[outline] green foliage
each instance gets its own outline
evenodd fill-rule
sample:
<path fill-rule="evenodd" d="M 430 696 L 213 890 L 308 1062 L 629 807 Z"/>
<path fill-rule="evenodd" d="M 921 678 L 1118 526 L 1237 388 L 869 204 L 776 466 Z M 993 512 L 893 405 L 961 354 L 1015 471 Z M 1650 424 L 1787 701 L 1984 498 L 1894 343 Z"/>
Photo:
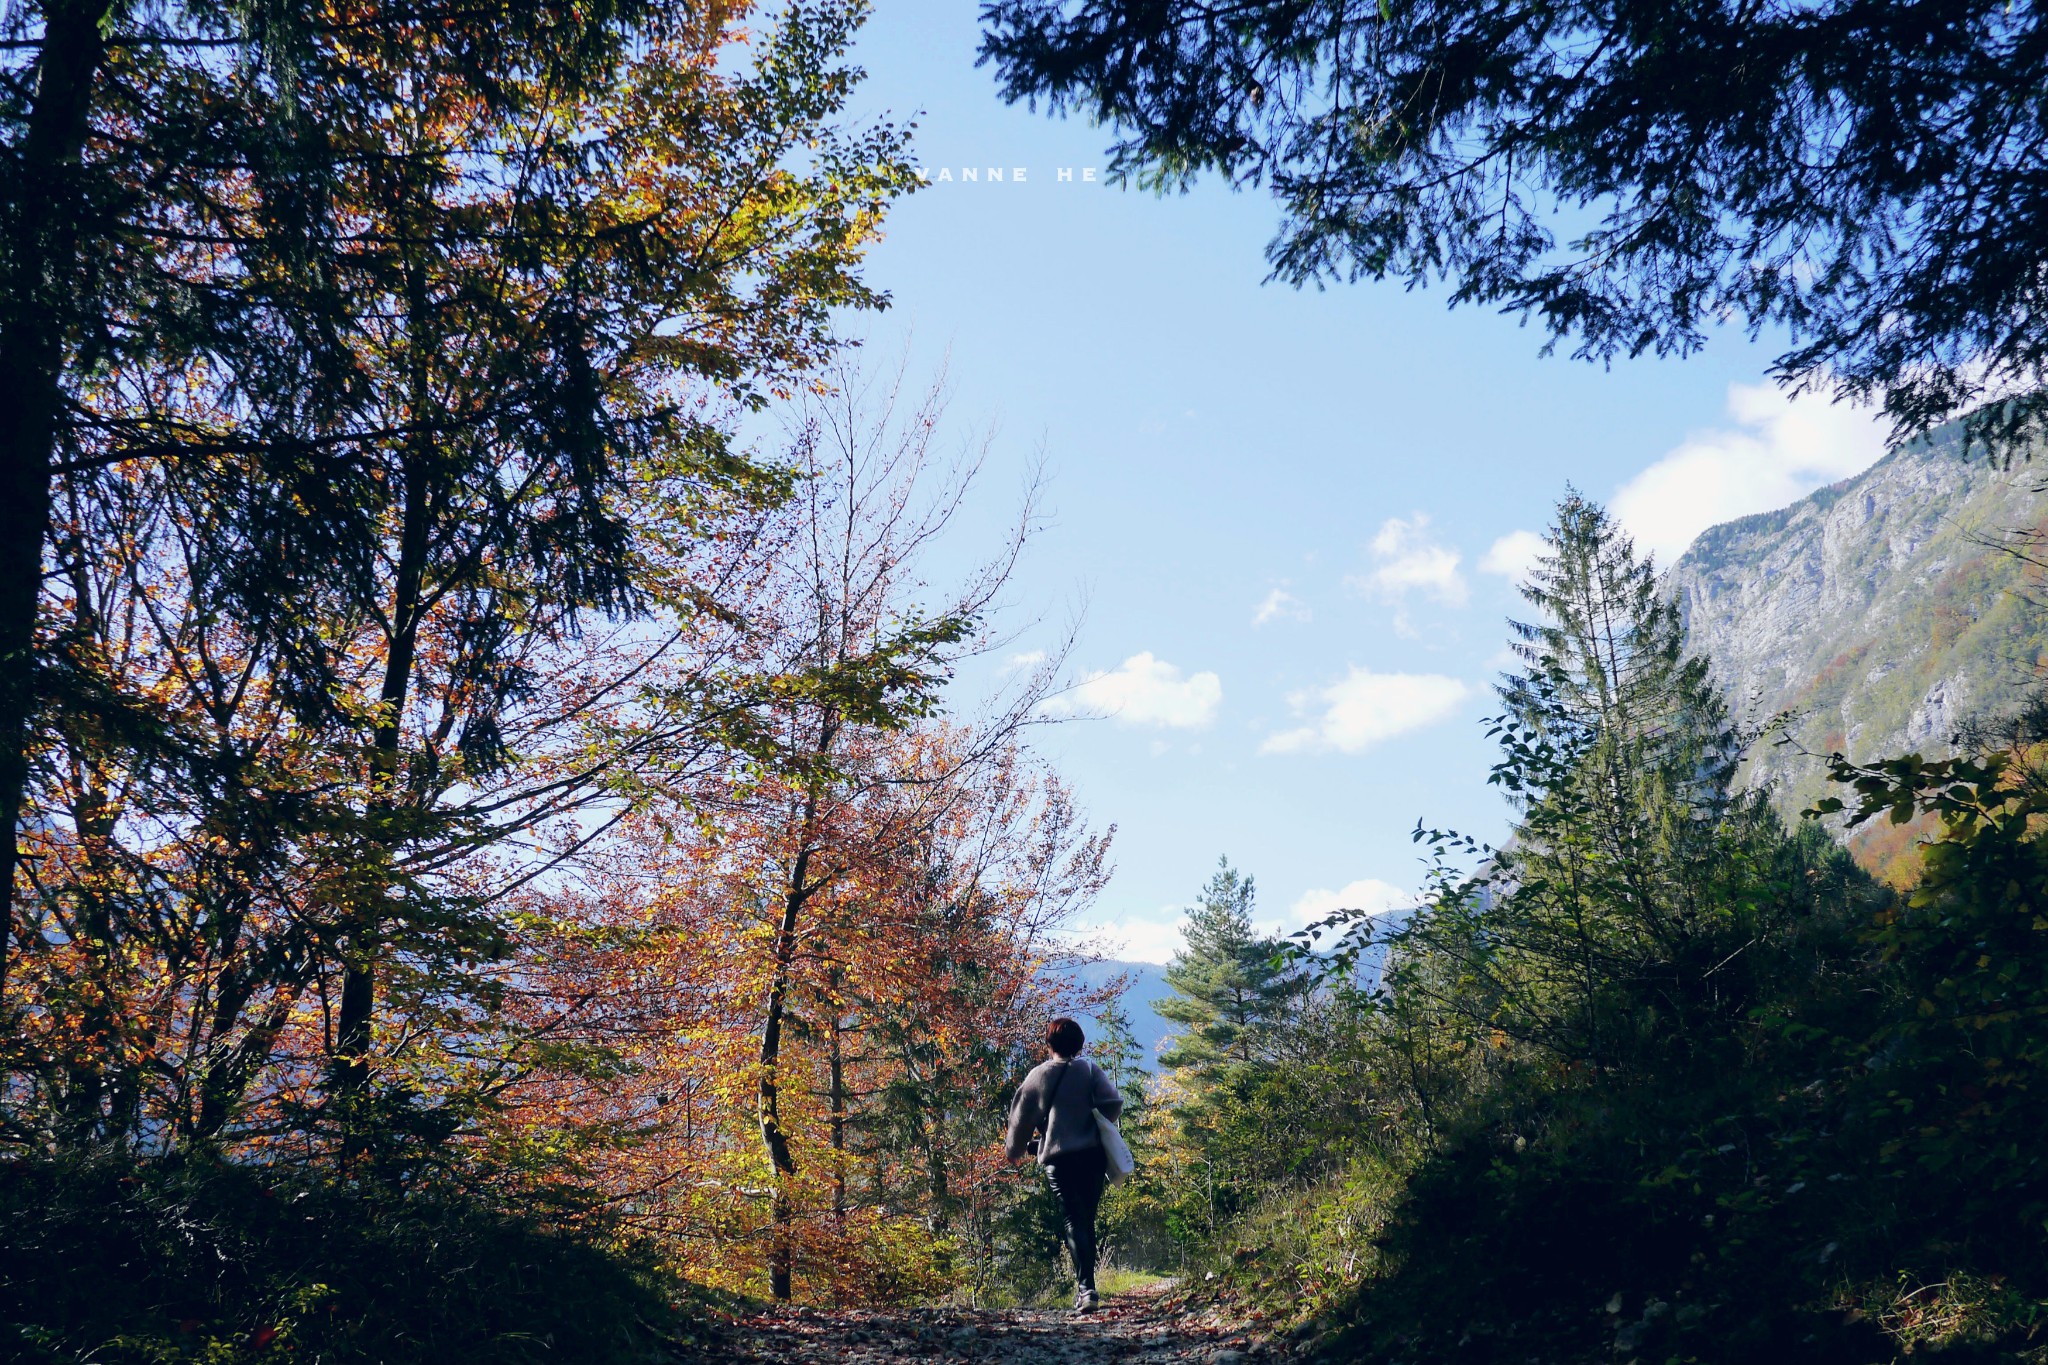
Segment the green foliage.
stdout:
<path fill-rule="evenodd" d="M 1366 1155 L 1318 1181 L 1273 1187 L 1222 1238 L 1205 1249 L 1203 1260 L 1218 1275 L 1224 1292 L 1269 1318 L 1287 1322 L 1312 1322 L 1343 1307 L 1355 1294 L 1359 1283 L 1375 1278 L 1383 1262 L 1382 1237 L 1390 1212 L 1405 1191 L 1406 1169 Z"/>
<path fill-rule="evenodd" d="M 1152 1078 L 1143 1065 L 1144 1051 L 1133 1032 L 1129 1015 L 1118 1003 L 1112 1002 L 1102 1008 L 1087 1046 L 1089 1057 L 1105 1071 L 1125 1101 L 1119 1123 L 1129 1123 L 1148 1110 L 1146 1088 Z"/>
<path fill-rule="evenodd" d="M 1116 130 L 1112 170 L 1164 191 L 1208 173 L 1274 193 L 1283 222 L 1268 252 L 1276 274 L 1292 282 L 1394 277 L 1412 286 L 1453 279 L 1453 300 L 1524 313 L 1586 358 L 1692 352 L 1729 316 L 1791 335 L 1774 368 L 1799 383 L 1875 397 L 1913 433 L 1974 407 L 1984 432 L 2006 438 L 2048 416 L 2048 340 L 2037 280 L 2048 231 L 2013 212 L 2038 175 L 2032 149 L 2048 118 L 2035 70 L 2048 27 L 2038 9 L 1990 0 L 1843 0 L 1674 7 L 1654 1 L 1518 0 L 1476 7 L 1449 0 L 1256 0 L 1220 7 L 1189 0 L 997 0 L 984 8 L 983 60 L 995 64 L 1005 97 L 1083 114 Z"/>
<path fill-rule="evenodd" d="M 1825 812 L 1938 823 L 1917 887 L 1903 901 L 1862 875 L 1816 820 L 1787 832 L 1758 801 L 1729 790 L 1736 743 L 1661 600 L 1595 508 L 1569 499 L 1534 592 L 1546 622 L 1522 633 L 1528 669 L 1507 685 L 1497 780 L 1521 801 L 1515 838 L 1504 851 L 1424 833 L 1439 855 L 1435 894 L 1402 924 L 1351 926 L 1321 985 L 1275 1032 L 1302 1037 L 1229 1098 L 1283 1155 L 1239 1187 L 1240 1205 L 1186 1252 L 1229 1292 L 1302 1329 L 1328 1357 L 1394 1362 L 1887 1361 L 1934 1348 L 1964 1359 L 2039 1361 L 2048 1313 L 2048 1209 L 2039 1154 L 2048 1052 L 2048 778 L 2040 707 L 1979 757 L 1832 765 L 1853 796 L 1824 803 Z M 1373 992 L 1347 986 L 1371 962 L 1385 966 Z M 1463 851 L 1483 859 L 1470 874 L 1450 864 Z"/>
<path fill-rule="evenodd" d="M 1045 1179 L 1035 1178 L 1025 1181 L 991 1210 L 979 1234 L 988 1251 L 973 1291 L 977 1302 L 990 1304 L 1052 1302 L 1072 1284 L 1062 1272 L 1062 1216 L 1059 1203 Z"/>
<path fill-rule="evenodd" d="M 1257 895 L 1253 881 L 1223 860 L 1201 893 L 1184 930 L 1185 945 L 1165 972 L 1173 994 L 1155 1004 L 1157 1013 L 1180 1026 L 1159 1052 L 1169 1078 L 1171 1131 L 1155 1134 L 1165 1149 L 1154 1179 L 1125 1195 L 1121 1203 L 1134 1215 L 1143 1207 L 1150 1226 L 1178 1238 L 1205 1237 L 1240 1209 L 1271 1145 L 1258 1131 L 1265 1105 L 1259 1092 L 1270 1083 L 1288 1015 L 1301 998 L 1306 979 L 1281 957 L 1281 943 L 1255 933 L 1251 919 Z"/>
<path fill-rule="evenodd" d="M 1874 926 L 1872 945 L 1897 975 L 1905 1007 L 1874 1031 L 1866 1046 L 1869 1077 L 1855 1092 L 1857 1121 L 1887 1135 L 1877 1158 L 1895 1177 L 1912 1184 L 1932 1182 L 1952 1191 L 1951 1215 L 1981 1250 L 2032 1259 L 2048 1225 L 2048 1158 L 2038 1138 L 2048 1121 L 2048 826 L 2048 774 L 2037 742 L 2002 753 L 1929 762 L 1915 755 L 1857 767 L 1836 756 L 1833 773 L 1859 797 L 1852 823 L 1883 815 L 1898 824 L 1928 813 L 1939 819 L 1939 835 L 1925 847 L 1918 887 Z M 1844 801 L 1831 797 L 1819 809 L 1841 810 Z"/>
<path fill-rule="evenodd" d="M 387 1365 L 546 1361 L 637 1362 L 671 1357 L 701 1330 L 679 1284 L 645 1254 L 608 1248 L 588 1230 L 549 1225 L 546 1199 L 527 1195 L 518 1214 L 450 1184 L 424 1184 L 402 1192 L 343 1186 L 293 1174 L 182 1158 L 137 1164 L 110 1153 L 54 1159 L 15 1158 L 0 1167 L 0 1354 L 25 1363 L 91 1359 L 116 1365 L 229 1364 L 286 1358 Z"/>
<path fill-rule="evenodd" d="M 1817 877 L 1813 849 L 1787 837 L 1762 795 L 1731 790 L 1742 746 L 1699 658 L 1688 657 L 1677 611 L 1604 510 L 1573 494 L 1562 503 L 1547 553 L 1523 591 L 1544 619 L 1515 627 L 1525 668 L 1500 688 L 1508 710 L 1491 725 L 1502 752 L 1490 778 L 1521 808 L 1513 839 L 1468 880 L 1447 859 L 1474 844 L 1447 833 L 1416 831 L 1436 856 L 1437 890 L 1431 904 L 1386 937 L 1388 994 L 1434 1007 L 1473 1035 L 1499 1034 L 1550 1060 L 1604 1074 L 1678 1063 L 1695 1043 L 1710 1057 L 1718 1026 L 1755 1003 L 1746 958 L 1789 925 L 1813 913 L 1828 884 Z"/>

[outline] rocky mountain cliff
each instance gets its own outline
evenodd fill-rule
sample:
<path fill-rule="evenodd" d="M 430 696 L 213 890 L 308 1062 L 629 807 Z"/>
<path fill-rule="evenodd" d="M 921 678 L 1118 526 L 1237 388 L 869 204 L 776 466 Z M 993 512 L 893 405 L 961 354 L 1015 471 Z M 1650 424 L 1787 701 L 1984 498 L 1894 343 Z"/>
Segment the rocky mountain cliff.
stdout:
<path fill-rule="evenodd" d="M 2008 712 L 2048 669 L 2048 579 L 2009 551 L 2048 537 L 2048 457 L 1998 470 L 1978 452 L 1965 460 L 1952 430 L 1893 452 L 1861 475 L 1823 489 L 1786 508 L 1713 527 L 1701 535 L 1669 571 L 1695 646 L 1705 653 L 1741 719 L 1753 725 L 1789 710 L 1786 743 L 1760 745 L 1750 762 L 1750 780 L 1774 782 L 1780 807 L 1791 815 L 1824 792 L 1824 755 L 1838 749 L 1859 760 L 1910 751 L 1944 753 L 1960 721 Z"/>

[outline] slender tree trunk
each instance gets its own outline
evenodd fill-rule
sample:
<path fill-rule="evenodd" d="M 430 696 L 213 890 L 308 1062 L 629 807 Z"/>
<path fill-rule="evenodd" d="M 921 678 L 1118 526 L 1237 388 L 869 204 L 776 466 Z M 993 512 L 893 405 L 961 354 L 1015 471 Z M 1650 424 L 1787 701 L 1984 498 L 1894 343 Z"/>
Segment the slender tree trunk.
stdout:
<path fill-rule="evenodd" d="M 771 1296 L 777 1301 L 786 1302 L 793 1296 L 794 1244 L 792 1185 L 793 1173 L 778 1169 L 774 1194 L 771 1203 L 771 1220 L 772 1228 L 769 1261 Z"/>
<path fill-rule="evenodd" d="M 369 1078 L 376 991 L 376 969 L 383 933 L 381 898 L 384 887 L 370 890 L 371 902 L 354 907 L 344 962 L 334 1077 L 336 1095 L 343 1101 L 344 1151 L 351 1154 L 360 1148 L 359 1117 L 350 1110 L 361 1098 Z M 373 737 L 372 812 L 389 812 L 396 805 L 401 722 L 417 640 L 416 612 L 420 577 L 416 559 L 407 574 L 403 557 L 394 620 L 405 622 L 392 639 L 380 697 L 380 719 Z M 410 480 L 407 492 L 407 521 L 411 524 L 416 497 Z"/>
<path fill-rule="evenodd" d="M 105 891 L 112 873 L 103 852 L 114 822 L 104 790 L 91 772 L 81 771 L 76 776 L 80 789 L 70 815 L 82 842 L 87 889 L 77 900 L 73 947 L 78 951 L 78 986 L 71 1009 L 78 1034 L 117 1046 L 125 1030 L 116 1003 L 122 996 L 118 978 L 120 955 Z M 125 1137 L 123 1107 L 109 1088 L 121 1070 L 93 1048 L 83 1049 L 70 1068 L 63 1107 L 63 1120 L 70 1141 L 83 1146 Z"/>
<path fill-rule="evenodd" d="M 775 1175 L 769 1267 L 771 1295 L 779 1301 L 791 1297 L 794 1262 L 793 1207 L 790 1191 L 797 1168 L 780 1115 L 779 1070 L 782 1037 L 802 909 L 816 888 L 808 876 L 815 850 L 820 794 L 816 778 L 808 782 L 799 827 L 798 849 L 792 863 L 774 943 L 774 965 L 762 1025 L 757 1102 L 759 1126 Z M 821 717 L 813 757 L 829 757 L 837 735 L 837 719 L 828 712 Z"/>
<path fill-rule="evenodd" d="M 842 1024 L 839 1003 L 836 998 L 832 1001 L 829 1023 L 829 1139 L 833 1157 L 833 1212 L 836 1223 L 843 1226 L 847 1205 L 847 1186 L 845 1164 L 847 1104 L 845 1087 Z"/>
<path fill-rule="evenodd" d="M 390 636 L 372 748 L 370 809 L 373 816 L 393 812 L 400 802 L 400 740 L 420 627 L 432 508 L 429 493 L 432 460 L 431 435 L 415 435 L 401 465 L 404 497 L 398 562 L 389 624 Z M 344 1165 L 350 1164 L 363 1148 L 365 1116 L 359 1110 L 369 1081 L 376 996 L 376 970 L 384 932 L 382 901 L 388 887 L 371 888 L 366 903 L 353 907 L 344 961 L 333 1078 L 334 1096 L 340 1101 Z M 426 369 L 428 305 L 423 277 L 417 268 L 409 272 L 409 346 L 413 355 L 411 404 L 415 429 L 424 434 L 431 400 Z"/>
<path fill-rule="evenodd" d="M 11 944 L 21 816 L 27 785 L 30 718 L 35 706 L 34 644 L 43 550 L 49 528 L 53 458 L 62 406 L 61 378 L 68 317 L 83 290 L 78 279 L 85 230 L 81 160 L 95 79 L 105 53 L 102 25 L 111 6 L 91 0 L 58 0 L 46 7 L 43 43 L 36 63 L 33 101 L 4 208 L 7 266 L 0 305 L 0 818 L 5 820 L 5 838 L 0 840 L 0 995 L 4 995 Z"/>
<path fill-rule="evenodd" d="M 951 1222 L 949 1181 L 943 1145 L 943 1112 L 936 1116 L 936 1122 L 922 1111 L 918 1111 L 916 1119 L 916 1133 L 925 1158 L 928 1193 L 932 1201 L 932 1213 L 927 1223 L 934 1234 L 942 1234 L 949 1230 Z M 935 1080 L 924 1087 L 927 1093 L 934 1093 L 938 1088 Z"/>
<path fill-rule="evenodd" d="M 774 968 L 763 1021 L 758 1089 L 758 1125 L 775 1174 L 769 1266 L 771 1295 L 779 1301 L 791 1297 L 794 1255 L 790 1183 L 798 1170 L 780 1116 L 779 1065 L 799 916 L 811 892 L 807 879 L 811 850 L 807 839 L 794 861 L 774 944 Z M 807 800 L 805 824 L 807 830 L 815 814 L 815 795 Z"/>

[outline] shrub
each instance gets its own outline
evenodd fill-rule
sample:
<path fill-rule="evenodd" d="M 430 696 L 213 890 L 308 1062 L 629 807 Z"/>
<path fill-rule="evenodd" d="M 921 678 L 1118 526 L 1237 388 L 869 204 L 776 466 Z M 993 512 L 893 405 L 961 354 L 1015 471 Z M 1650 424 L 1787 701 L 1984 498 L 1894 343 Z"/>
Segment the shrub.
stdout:
<path fill-rule="evenodd" d="M 673 1283 L 651 1260 L 502 1208 L 446 1183 L 404 1190 L 364 1189 L 192 1156 L 144 1163 L 107 1154 L 63 1159 L 15 1158 L 0 1166 L 0 1354 L 25 1361 L 194 1362 L 222 1365 L 293 1358 L 378 1365 L 644 1361 L 682 1343 L 688 1333 Z"/>

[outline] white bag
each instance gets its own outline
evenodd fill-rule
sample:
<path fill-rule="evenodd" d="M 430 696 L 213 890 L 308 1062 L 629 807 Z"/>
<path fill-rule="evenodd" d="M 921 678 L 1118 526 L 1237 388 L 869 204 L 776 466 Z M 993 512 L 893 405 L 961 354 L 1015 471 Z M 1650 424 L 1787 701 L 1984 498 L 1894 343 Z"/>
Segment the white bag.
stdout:
<path fill-rule="evenodd" d="M 1134 1159 L 1126 1143 L 1113 1122 L 1091 1107 L 1091 1113 L 1097 1128 L 1099 1142 L 1105 1154 L 1105 1181 L 1111 1185 L 1119 1184 L 1130 1177 L 1134 1170 Z M 1065 1083 L 1068 1067 L 1063 1067 L 1059 1081 L 1054 1084 L 1054 1104 Z M 1035 1161 L 1042 1167 L 1047 1164 L 1045 1145 L 1042 1140 Z M 1052 1115 L 1048 1112 L 1045 1122 L 1049 1128 Z"/>
<path fill-rule="evenodd" d="M 1134 1170 L 1134 1160 L 1131 1152 L 1114 1123 L 1098 1111 L 1093 1115 L 1097 1127 L 1100 1143 L 1105 1155 L 1105 1171 L 1107 1183 L 1111 1185 L 1119 1184 L 1130 1177 Z"/>

